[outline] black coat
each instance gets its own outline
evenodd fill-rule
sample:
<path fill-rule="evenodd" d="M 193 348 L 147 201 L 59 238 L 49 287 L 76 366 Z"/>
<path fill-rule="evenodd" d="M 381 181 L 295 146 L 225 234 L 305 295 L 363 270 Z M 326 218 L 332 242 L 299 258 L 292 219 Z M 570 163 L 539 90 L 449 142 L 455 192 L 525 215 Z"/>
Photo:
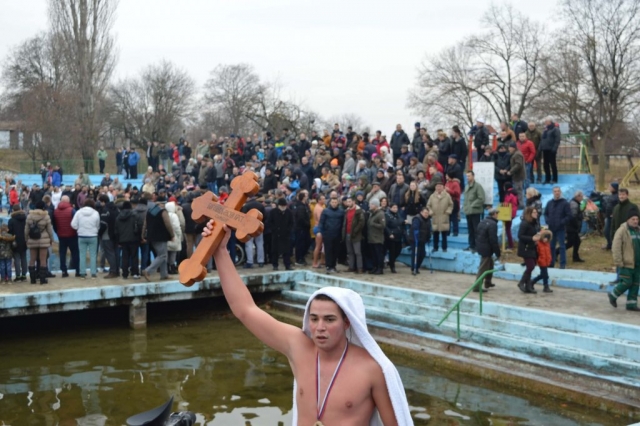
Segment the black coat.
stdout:
<path fill-rule="evenodd" d="M 539 226 L 537 221 L 529 222 L 525 220 L 522 220 L 520 226 L 518 234 L 518 249 L 517 253 L 519 257 L 526 258 L 537 258 L 537 253 L 536 242 L 533 241 L 533 237 L 539 232 Z"/>
<path fill-rule="evenodd" d="M 451 153 L 456 155 L 458 159 L 458 163 L 463 170 L 468 156 L 468 148 L 466 140 L 462 137 L 457 140 L 452 140 L 451 145 Z"/>
<path fill-rule="evenodd" d="M 297 231 L 310 231 L 310 222 L 311 212 L 308 204 L 302 202 L 297 199 L 291 206 L 294 215 L 295 229 Z"/>
<path fill-rule="evenodd" d="M 119 244 L 125 243 L 140 242 L 141 229 L 138 226 L 137 215 L 132 209 L 123 209 L 118 215 L 115 221 L 115 233 Z"/>
<path fill-rule="evenodd" d="M 402 238 L 404 227 L 404 221 L 397 212 L 395 214 L 390 211 L 386 212 L 385 227 L 385 239 L 396 242 L 402 242 Z M 393 240 L 389 239 L 392 234 L 394 236 Z"/>
<path fill-rule="evenodd" d="M 454 177 L 458 179 L 460 183 L 464 182 L 464 173 L 460 163 L 455 163 L 452 165 L 447 164 L 446 168 L 445 169 L 445 175 L 449 175 L 449 173 L 453 173 Z"/>
<path fill-rule="evenodd" d="M 276 207 L 271 210 L 269 214 L 269 226 L 272 236 L 271 238 L 272 246 L 277 246 L 282 252 L 287 252 L 290 246 L 291 233 L 294 227 L 294 219 L 292 211 L 288 208 L 283 211 Z"/>
<path fill-rule="evenodd" d="M 409 235 L 409 241 L 412 246 L 416 243 L 415 238 L 416 233 L 418 235 L 418 244 L 425 244 L 430 241 L 432 228 L 431 223 L 431 216 L 426 219 L 419 214 L 413 218 Z"/>
<path fill-rule="evenodd" d="M 277 189 L 278 184 L 278 180 L 276 175 L 273 172 L 270 176 L 265 176 L 263 184 L 263 192 L 265 193 L 273 189 Z"/>
<path fill-rule="evenodd" d="M 483 257 L 490 257 L 495 254 L 497 258 L 500 257 L 501 253 L 497 230 L 497 219 L 490 216 L 479 223 L 476 233 L 476 251 Z"/>
<path fill-rule="evenodd" d="M 508 152 L 503 154 L 497 153 L 495 157 L 495 168 L 494 175 L 496 180 L 504 182 L 505 181 L 512 180 L 510 176 L 506 174 L 500 174 L 500 170 L 510 170 L 510 155 Z"/>
<path fill-rule="evenodd" d="M 485 126 L 477 127 L 476 132 L 475 130 L 473 142 L 476 149 L 480 154 L 485 149 L 481 146 L 486 146 L 490 144 L 488 131 Z"/>
<path fill-rule="evenodd" d="M 25 234 L 26 218 L 26 214 L 21 210 L 12 213 L 10 218 L 8 222 L 9 234 L 14 235 L 17 246 L 16 251 L 21 252 L 26 251 L 27 248 Z"/>

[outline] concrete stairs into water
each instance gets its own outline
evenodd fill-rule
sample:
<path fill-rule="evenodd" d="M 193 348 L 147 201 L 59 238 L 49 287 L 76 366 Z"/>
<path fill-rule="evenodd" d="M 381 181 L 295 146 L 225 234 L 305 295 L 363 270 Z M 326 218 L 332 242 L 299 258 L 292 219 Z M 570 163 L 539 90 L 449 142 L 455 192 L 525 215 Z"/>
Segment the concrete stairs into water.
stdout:
<path fill-rule="evenodd" d="M 287 310 L 302 315 L 306 302 L 315 290 L 328 285 L 350 288 L 360 294 L 366 306 L 368 323 L 377 336 L 394 345 L 405 343 L 409 348 L 427 353 L 431 356 L 466 365 L 463 369 L 472 369 L 471 364 L 484 371 L 502 370 L 500 374 L 513 377 L 512 385 L 520 386 L 525 382 L 533 389 L 542 382 L 552 385 L 556 396 L 594 406 L 603 398 L 623 412 L 640 405 L 640 327 L 488 302 L 483 303 L 483 315 L 479 314 L 478 301 L 466 299 L 460 306 L 460 342 L 456 338 L 456 311 L 439 328 L 437 324 L 459 298 L 444 295 L 307 273 L 306 280 L 297 280 L 291 289 L 282 292 L 282 298 L 274 303 L 275 308 Z M 640 416 L 640 410 L 635 410 L 635 415 Z"/>

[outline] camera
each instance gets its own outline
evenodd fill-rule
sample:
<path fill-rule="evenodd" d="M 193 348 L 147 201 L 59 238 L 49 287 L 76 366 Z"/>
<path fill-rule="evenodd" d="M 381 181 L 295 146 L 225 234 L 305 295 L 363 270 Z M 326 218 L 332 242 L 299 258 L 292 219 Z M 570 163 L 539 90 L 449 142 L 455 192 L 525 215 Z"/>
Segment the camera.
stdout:
<path fill-rule="evenodd" d="M 187 411 L 171 413 L 171 407 L 173 403 L 173 395 L 166 403 L 153 409 L 130 417 L 126 420 L 126 425 L 131 426 L 191 426 L 195 424 L 196 418 L 195 413 Z"/>

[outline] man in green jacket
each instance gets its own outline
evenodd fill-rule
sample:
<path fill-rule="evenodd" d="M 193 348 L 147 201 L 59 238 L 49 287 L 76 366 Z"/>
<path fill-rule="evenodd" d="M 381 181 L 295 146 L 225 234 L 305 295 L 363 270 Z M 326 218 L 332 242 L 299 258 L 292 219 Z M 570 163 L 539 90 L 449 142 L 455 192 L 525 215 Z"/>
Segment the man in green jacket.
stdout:
<path fill-rule="evenodd" d="M 612 252 L 615 265 L 619 268 L 620 282 L 608 295 L 609 301 L 613 307 L 617 307 L 617 298 L 627 291 L 627 298 L 626 309 L 630 311 L 640 311 L 637 305 L 637 299 L 640 281 L 640 236 L 639 219 L 640 213 L 636 207 L 628 211 L 626 223 L 623 224 L 616 230 L 612 245 Z"/>
<path fill-rule="evenodd" d="M 475 176 L 474 172 L 470 170 L 466 174 L 468 184 L 465 188 L 464 193 L 464 198 L 463 211 L 467 219 L 469 247 L 464 250 L 469 251 L 476 252 L 476 233 L 484 207 L 485 199 L 485 195 L 484 190 L 480 184 L 475 181 Z"/>
<path fill-rule="evenodd" d="M 108 157 L 108 153 L 107 152 L 104 148 L 105 147 L 101 146 L 97 153 L 97 156 L 99 160 L 99 166 L 100 174 L 103 174 L 104 172 L 106 158 Z"/>

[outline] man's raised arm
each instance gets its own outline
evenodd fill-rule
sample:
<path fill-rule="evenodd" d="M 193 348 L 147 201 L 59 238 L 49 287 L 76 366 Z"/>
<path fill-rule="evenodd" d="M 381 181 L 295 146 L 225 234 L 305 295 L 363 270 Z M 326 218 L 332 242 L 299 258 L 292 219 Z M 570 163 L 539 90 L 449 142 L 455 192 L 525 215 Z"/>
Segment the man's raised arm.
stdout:
<path fill-rule="evenodd" d="M 225 237 L 214 253 L 214 257 L 225 297 L 234 315 L 259 339 L 265 344 L 289 357 L 292 345 L 297 340 L 307 339 L 299 328 L 280 322 L 258 307 L 255 303 L 250 292 L 238 274 L 227 250 L 227 244 L 229 240 L 231 231 L 225 226 Z M 213 220 L 210 220 L 202 235 L 209 235 L 213 225 Z"/>

